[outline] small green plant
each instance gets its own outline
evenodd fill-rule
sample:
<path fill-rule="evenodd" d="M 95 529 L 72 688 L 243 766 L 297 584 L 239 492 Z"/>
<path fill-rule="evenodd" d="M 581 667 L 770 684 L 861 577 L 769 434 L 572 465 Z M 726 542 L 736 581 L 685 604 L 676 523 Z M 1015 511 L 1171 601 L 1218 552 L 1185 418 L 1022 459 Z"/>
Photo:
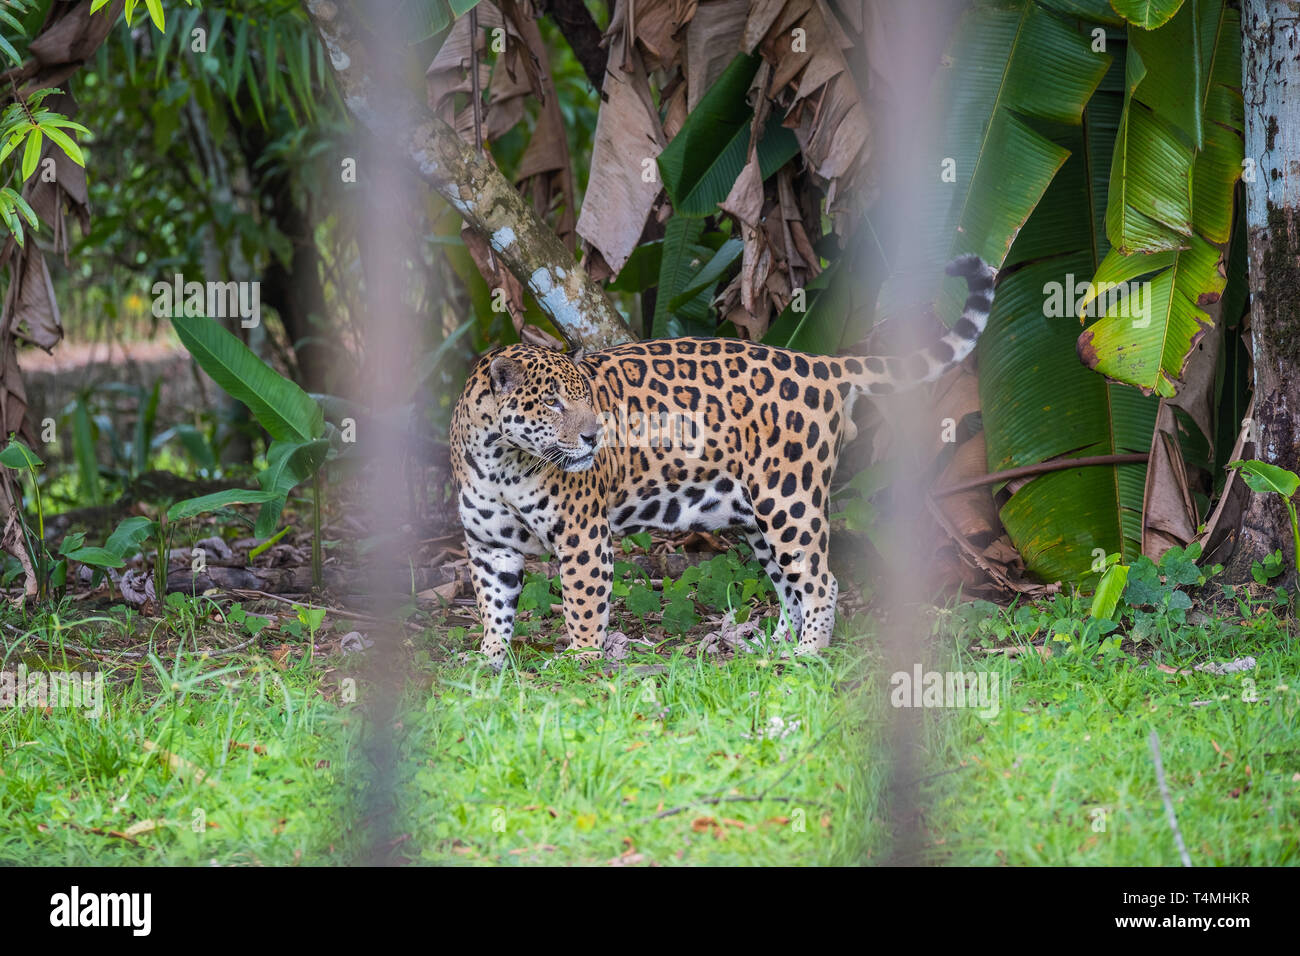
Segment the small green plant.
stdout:
<path fill-rule="evenodd" d="M 692 596 L 692 582 L 699 577 L 693 574 L 689 580 L 685 575 L 695 569 L 689 567 L 683 577 L 675 582 L 665 577 L 663 584 L 663 600 L 662 623 L 665 630 L 671 634 L 684 634 L 701 621 Z"/>
<path fill-rule="evenodd" d="M 646 532 L 638 532 L 625 536 L 622 542 L 622 550 L 626 553 L 631 553 L 635 550 L 639 550 L 648 551 L 652 543 L 652 538 L 650 534 Z"/>
<path fill-rule="evenodd" d="M 1281 496 L 1289 517 L 1293 539 L 1294 553 L 1300 561 L 1300 522 L 1293 499 L 1300 486 L 1300 476 L 1284 468 L 1257 460 L 1240 460 L 1229 463 L 1228 467 L 1238 469 L 1250 489 L 1259 494 L 1275 493 Z M 1267 573 L 1267 562 L 1259 567 L 1262 573 Z M 1252 576 L 1261 583 L 1259 577 L 1252 566 Z M 1279 553 L 1278 567 L 1282 562 Z M 1266 580 L 1276 575 L 1266 575 Z"/>
<path fill-rule="evenodd" d="M 1106 569 L 1099 582 L 1093 598 L 1090 615 L 1095 618 L 1113 619 L 1121 597 L 1128 581 L 1129 567 L 1119 563 L 1119 554 L 1111 554 L 1106 557 Z"/>
<path fill-rule="evenodd" d="M 11 437 L 9 444 L 0 453 L 0 464 L 20 472 L 25 471 L 30 481 L 38 525 L 36 541 L 32 541 L 30 533 L 25 524 L 23 528 L 37 579 L 38 598 L 43 601 L 48 595 L 49 554 L 45 544 L 44 514 L 37 469 L 44 466 L 44 462 L 16 437 Z"/>
<path fill-rule="evenodd" d="M 876 509 L 869 500 L 889 484 L 891 463 L 883 462 L 871 466 L 858 473 L 847 485 L 836 494 L 836 501 L 843 504 L 843 509 L 830 515 L 830 520 L 844 519 L 849 531 L 871 534 L 876 528 Z"/>
<path fill-rule="evenodd" d="M 1182 630 L 1187 623 L 1186 614 L 1192 607 L 1192 600 L 1184 588 L 1203 586 L 1207 580 L 1222 571 L 1222 564 L 1202 569 L 1196 563 L 1201 554 L 1200 542 L 1193 542 L 1185 547 L 1172 547 L 1163 554 L 1157 564 L 1144 554 L 1130 566 L 1119 565 L 1117 555 L 1103 576 L 1093 600 L 1092 616 L 1097 619 L 1129 624 L 1128 636 L 1135 641 L 1160 639 L 1167 645 L 1172 645 L 1174 635 Z"/>
<path fill-rule="evenodd" d="M 328 436 L 338 431 L 326 423 L 321 405 L 309 395 L 257 357 L 245 344 L 215 321 L 201 317 L 173 317 L 172 322 L 178 336 L 198 365 L 234 398 L 247 406 L 255 419 L 270 435 L 273 441 L 267 451 L 267 466 L 257 479 L 266 494 L 254 531 L 258 537 L 268 537 L 274 532 L 289 492 L 309 478 L 313 488 L 313 524 L 312 559 L 313 585 L 323 587 L 323 562 L 321 546 L 321 508 L 323 489 L 319 470 L 335 452 Z"/>
<path fill-rule="evenodd" d="M 240 602 L 235 602 L 224 615 L 227 621 L 239 627 L 251 637 L 256 637 L 265 627 L 271 623 L 271 619 L 247 613 Z"/>
<path fill-rule="evenodd" d="M 75 164 L 85 167 L 83 152 L 64 130 L 71 130 L 86 136 L 91 134 L 85 127 L 41 105 L 48 96 L 61 93 L 56 87 L 37 91 L 26 96 L 18 95 L 0 116 L 0 163 L 22 146 L 21 178 L 24 182 L 30 178 L 38 166 L 45 138 L 51 139 Z M 24 245 L 24 229 L 21 221 L 25 219 L 32 230 L 37 230 L 39 221 L 34 211 L 17 190 L 6 185 L 0 188 L 0 218 L 19 246 Z M 0 51 L 21 66 L 23 61 L 7 38 L 0 38 Z M 21 25 L 5 10 L 0 10 L 0 19 L 21 33 Z"/>
<path fill-rule="evenodd" d="M 239 489 L 230 489 L 177 502 L 160 511 L 157 518 L 134 516 L 124 519 L 109 537 L 102 548 L 80 548 L 67 554 L 68 558 L 98 569 L 121 567 L 138 553 L 143 545 L 152 538 L 154 546 L 154 589 L 160 599 L 167 591 L 167 569 L 172 527 L 175 522 L 213 512 L 219 512 L 234 504 L 265 503 L 276 498 L 273 492 Z"/>
<path fill-rule="evenodd" d="M 313 608 L 302 606 L 297 606 L 297 620 L 308 630 L 309 652 L 309 659 L 314 659 L 315 636 L 326 616 L 326 608 Z"/>
<path fill-rule="evenodd" d="M 1283 556 L 1281 550 L 1277 549 L 1271 554 L 1266 556 L 1262 562 L 1257 560 L 1252 562 L 1251 570 L 1252 578 L 1260 585 L 1266 585 L 1269 581 L 1283 573 L 1285 569 Z"/>

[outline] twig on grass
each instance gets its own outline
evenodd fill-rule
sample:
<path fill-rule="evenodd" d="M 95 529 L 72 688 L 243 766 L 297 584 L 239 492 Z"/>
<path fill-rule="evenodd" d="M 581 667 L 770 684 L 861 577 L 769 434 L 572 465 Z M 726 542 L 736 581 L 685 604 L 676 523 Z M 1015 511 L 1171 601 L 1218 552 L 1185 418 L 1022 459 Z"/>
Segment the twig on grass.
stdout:
<path fill-rule="evenodd" d="M 791 803 L 795 802 L 824 809 L 829 809 L 826 804 L 791 796 L 775 796 L 759 795 L 755 796 L 735 795 L 706 798 L 665 810 L 633 823 L 635 825 L 676 815 L 698 806 L 715 805 L 722 803 L 737 802 L 762 802 L 766 801 Z"/>
<path fill-rule="evenodd" d="M 241 597 L 260 597 L 299 608 L 322 610 L 337 616 L 356 620 L 374 625 L 381 625 L 389 623 L 380 618 L 359 612 L 318 604 L 314 605 L 295 601 L 272 593 L 253 589 L 228 589 L 228 593 Z M 403 622 L 408 629 L 423 630 L 419 626 L 411 622 Z"/>

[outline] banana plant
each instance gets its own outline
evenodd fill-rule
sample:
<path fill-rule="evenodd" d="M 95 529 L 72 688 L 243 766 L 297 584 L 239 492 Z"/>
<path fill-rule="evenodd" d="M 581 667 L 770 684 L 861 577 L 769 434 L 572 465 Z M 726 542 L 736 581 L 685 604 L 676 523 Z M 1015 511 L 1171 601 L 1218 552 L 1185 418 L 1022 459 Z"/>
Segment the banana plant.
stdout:
<path fill-rule="evenodd" d="M 1201 306 L 1218 300 L 1226 283 L 1219 262 L 1231 234 L 1235 188 L 1244 171 L 1244 109 L 1241 92 L 1240 15 L 1222 0 L 1166 3 L 1157 29 L 1143 29 L 1150 18 L 1150 9 L 1119 10 L 1129 19 L 1124 102 L 1111 159 L 1105 228 L 1111 247 L 1092 280 L 1094 291 L 1124 285 L 1143 277 L 1149 291 L 1142 321 L 1135 321 L 1123 301 L 1110 300 L 1099 319 L 1081 334 L 1078 347 L 1081 358 L 1109 378 L 1130 383 L 1168 398 L 1174 395 L 1186 361 L 1212 322 Z M 1085 309 L 1098 292 L 1083 298 Z"/>
<path fill-rule="evenodd" d="M 175 317 L 171 320 L 179 337 L 198 365 L 229 395 L 244 404 L 273 440 L 267 452 L 267 466 L 258 478 L 263 496 L 254 534 L 268 538 L 275 529 L 289 493 L 303 481 L 311 480 L 314 493 L 312 563 L 314 586 L 323 584 L 320 515 L 321 494 L 320 468 L 333 453 L 329 436 L 333 427 L 327 425 L 321 405 L 298 386 L 258 358 L 245 344 L 215 321 L 202 317 Z"/>
<path fill-rule="evenodd" d="M 85 535 L 79 532 L 68 535 L 60 545 L 57 561 L 45 545 L 44 511 L 38 476 L 43 461 L 19 439 L 14 436 L 0 453 L 0 465 L 29 475 L 37 521 L 36 535 L 27 534 L 28 548 L 37 577 L 38 598 L 42 600 L 65 583 L 69 560 L 97 569 L 121 568 L 137 553 L 144 542 L 152 537 L 156 541 L 155 585 L 157 594 L 165 594 L 167 563 L 165 558 L 171 523 L 241 503 L 268 503 L 277 499 L 276 492 L 232 489 L 175 502 L 155 519 L 143 516 L 128 517 L 121 522 L 102 547 L 85 545 Z"/>
<path fill-rule="evenodd" d="M 1218 270 L 1220 247 L 1229 239 L 1234 185 L 1241 172 L 1238 16 L 1221 1 L 1107 4 L 1104 0 L 1024 0 L 1008 3 L 975 3 L 959 28 L 935 84 L 936 113 L 948 115 L 931 155 L 901 176 L 927 177 L 912 187 L 922 198 L 922 275 L 939 275 L 941 262 L 954 251 L 976 251 L 1002 269 L 991 322 L 979 345 L 981 401 L 990 472 L 1075 456 L 1145 453 L 1151 448 L 1160 396 L 1169 396 L 1207 321 L 1203 308 L 1226 291 Z M 1142 553 L 1146 467 L 1139 463 L 1052 472 L 1019 486 L 1003 505 L 999 517 L 1030 571 L 1044 580 L 1096 580 L 1096 555 L 1116 553 L 1126 565 Z M 889 280 L 882 289 L 879 310 L 885 317 L 916 306 L 904 283 Z M 957 315 L 964 292 L 949 285 L 926 298 L 938 315 Z M 1094 303 L 1095 291 L 1107 282 L 1144 287 L 1138 303 L 1116 295 Z M 946 190 L 933 187 L 933 172 L 949 158 L 956 181 Z M 1100 316 L 1079 336 L 1079 315 Z M 1188 463 L 1201 457 L 1191 452 L 1179 434 Z"/>
<path fill-rule="evenodd" d="M 721 233 L 705 233 L 706 218 L 719 214 L 719 203 L 726 199 L 746 163 L 755 112 L 747 97 L 761 58 L 740 52 L 708 89 L 656 161 L 675 214 L 665 224 L 665 236 L 660 247 L 656 304 L 651 333 L 656 337 L 714 333 L 717 324 L 710 320 L 711 301 L 718 283 L 741 256 L 744 243 Z M 767 179 L 800 151 L 794 133 L 781 124 L 781 111 L 771 111 L 756 148 L 762 176 Z"/>
<path fill-rule="evenodd" d="M 271 492 L 242 489 L 229 489 L 176 502 L 160 512 L 156 518 L 145 516 L 131 516 L 121 521 L 102 547 L 83 547 L 84 536 L 79 533 L 69 536 L 59 550 L 62 556 L 96 569 L 120 568 L 137 555 L 148 541 L 153 540 L 155 593 L 161 598 L 167 591 L 168 558 L 173 525 L 179 521 L 222 510 L 234 504 L 267 503 L 277 497 Z"/>

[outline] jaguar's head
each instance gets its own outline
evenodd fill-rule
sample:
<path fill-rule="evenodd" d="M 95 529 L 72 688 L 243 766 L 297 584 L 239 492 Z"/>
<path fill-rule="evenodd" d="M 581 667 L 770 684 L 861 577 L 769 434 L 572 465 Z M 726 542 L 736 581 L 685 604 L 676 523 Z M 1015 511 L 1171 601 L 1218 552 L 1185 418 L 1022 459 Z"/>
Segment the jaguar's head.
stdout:
<path fill-rule="evenodd" d="M 594 406 L 590 383 L 579 368 L 580 354 L 573 356 L 558 351 L 520 343 L 503 349 L 490 362 L 489 375 L 497 409 L 497 424 L 506 442 L 538 458 L 551 462 L 567 472 L 579 472 L 591 468 L 602 440 L 602 427 Z"/>

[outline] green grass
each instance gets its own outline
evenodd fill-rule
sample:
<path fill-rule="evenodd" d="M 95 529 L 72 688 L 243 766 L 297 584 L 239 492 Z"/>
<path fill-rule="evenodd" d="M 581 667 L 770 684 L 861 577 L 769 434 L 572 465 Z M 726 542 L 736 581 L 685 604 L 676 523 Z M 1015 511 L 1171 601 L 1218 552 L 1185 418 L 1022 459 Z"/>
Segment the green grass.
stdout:
<path fill-rule="evenodd" d="M 406 706 L 398 826 L 412 835 L 402 848 L 408 859 L 425 863 L 600 864 L 614 861 L 653 864 L 848 864 L 887 844 L 884 828 L 873 822 L 883 782 L 877 759 L 880 704 L 857 690 L 840 689 L 871 664 L 847 637 L 822 660 L 793 662 L 741 653 L 728 663 L 686 656 L 683 644 L 666 654 L 633 654 L 621 670 L 606 676 L 563 656 L 535 672 L 514 669 L 495 676 L 474 665 L 432 665 L 432 688 L 414 687 Z M 638 674 L 644 665 L 659 672 Z"/>
<path fill-rule="evenodd" d="M 1212 620 L 1202 627 L 1182 625 L 1177 644 L 1203 647 L 1200 653 L 1172 654 L 1140 648 L 1099 657 L 1095 649 L 1057 641 L 1052 656 L 969 653 L 965 641 L 955 641 L 946 658 L 955 669 L 988 669 L 1000 678 L 1000 712 L 985 720 L 970 710 L 926 711 L 927 757 L 937 776 L 923 794 L 930 803 L 928 862 L 969 865 L 1179 865 L 1179 857 L 1161 798 L 1148 737 L 1157 731 L 1172 805 L 1194 865 L 1295 865 L 1300 855 L 1300 644 L 1269 610 L 1240 621 Z M 1254 656 L 1259 667 L 1245 674 L 1165 673 L 1156 664 L 1189 671 L 1197 660 L 1225 661 Z"/>
<path fill-rule="evenodd" d="M 76 707 L 0 707 L 0 863 L 35 865 L 326 863 L 346 859 L 351 851 L 347 825 L 350 758 L 360 721 L 322 696 L 323 675 L 303 659 L 282 670 L 261 654 L 204 659 L 193 652 L 196 634 L 214 648 L 196 610 L 209 610 L 205 601 L 170 607 L 166 627 L 156 627 L 155 640 L 185 634 L 187 650 L 178 654 L 174 643 L 156 656 L 114 666 L 58 650 L 70 644 L 103 644 L 119 632 L 122 617 L 83 620 L 69 626 L 47 613 L 24 623 L 16 612 L 6 611 L 0 646 L 0 670 L 79 671 L 98 666 L 104 678 L 104 708 L 98 718 Z"/>
<path fill-rule="evenodd" d="M 719 659 L 696 651 L 724 608 L 775 624 L 771 595 L 744 559 L 725 555 L 660 586 L 624 567 L 613 624 L 634 639 L 628 659 L 610 670 L 554 652 L 544 641 L 560 629 L 554 580 L 530 574 L 514 665 L 495 675 L 473 654 L 478 638 L 457 606 L 415 616 L 426 627 L 401 646 L 402 687 L 393 714 L 375 705 L 383 689 L 367 681 L 369 658 L 339 658 L 336 639 L 352 622 L 325 620 L 308 655 L 308 629 L 288 608 L 243 651 L 207 658 L 200 652 L 247 642 L 260 623 L 207 599 L 171 599 L 155 619 L 117 609 L 89 616 L 70 601 L 25 617 L 10 608 L 0 612 L 0 670 L 100 667 L 108 705 L 98 719 L 74 708 L 0 708 L 0 862 L 34 864 L 345 864 L 385 859 L 398 864 L 791 865 L 887 862 L 897 853 L 898 820 L 919 820 L 921 862 L 954 865 L 1177 865 L 1148 742 L 1151 729 L 1159 732 L 1167 782 L 1191 859 L 1198 865 L 1293 864 L 1300 860 L 1300 646 L 1270 589 L 1199 605 L 1195 616 L 1167 596 L 1178 584 L 1149 577 L 1146 604 L 1121 607 L 1115 627 L 1092 618 L 1076 595 L 1006 611 L 981 602 L 936 614 L 931 634 L 918 633 L 914 658 L 926 670 L 983 672 L 998 681 L 998 713 L 986 718 L 969 708 L 890 709 L 891 683 L 873 616 L 858 613 L 841 621 L 834 644 L 821 658 L 784 660 L 775 646 Z M 915 751 L 901 807 L 890 807 L 894 720 L 913 721 Z M 1248 655 L 1259 665 L 1245 674 L 1181 673 L 1200 661 L 1227 661 Z M 340 700 L 339 680 L 354 674 L 360 704 Z M 152 657 L 122 658 L 125 647 L 150 649 Z"/>

